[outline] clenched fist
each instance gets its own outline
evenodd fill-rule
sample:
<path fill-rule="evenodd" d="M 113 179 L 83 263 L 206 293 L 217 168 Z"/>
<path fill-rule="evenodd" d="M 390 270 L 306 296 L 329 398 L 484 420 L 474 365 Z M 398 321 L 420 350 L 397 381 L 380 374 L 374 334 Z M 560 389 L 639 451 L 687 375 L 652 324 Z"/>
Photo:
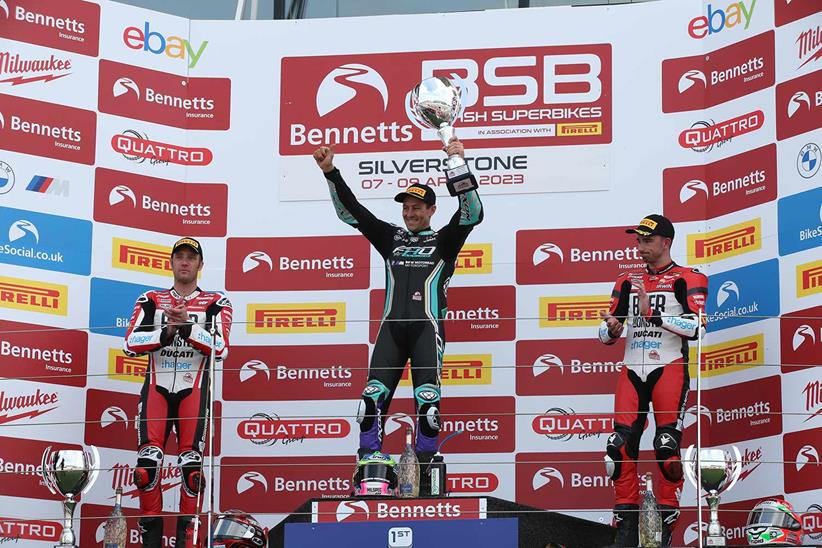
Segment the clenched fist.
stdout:
<path fill-rule="evenodd" d="M 333 164 L 334 150 L 334 146 L 321 146 L 312 154 L 317 164 L 325 174 L 334 170 L 335 168 Z"/>

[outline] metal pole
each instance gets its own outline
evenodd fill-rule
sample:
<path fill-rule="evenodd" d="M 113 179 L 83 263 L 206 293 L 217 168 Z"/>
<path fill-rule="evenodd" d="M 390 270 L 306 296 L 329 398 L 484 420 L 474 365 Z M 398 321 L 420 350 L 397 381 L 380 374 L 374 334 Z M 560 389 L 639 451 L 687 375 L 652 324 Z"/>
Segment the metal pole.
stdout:
<path fill-rule="evenodd" d="M 701 485 L 701 470 L 700 455 L 702 446 L 701 439 L 701 379 L 702 357 L 702 338 L 703 310 L 701 307 L 698 312 L 697 341 L 696 387 L 697 395 L 696 412 L 697 430 L 696 453 L 696 474 L 697 480 L 696 491 L 697 503 L 698 525 L 698 544 L 699 548 L 703 548 L 703 531 L 702 508 Z"/>
<path fill-rule="evenodd" d="M 212 548 L 212 539 L 211 534 L 214 504 L 214 446 L 213 448 L 214 434 L 213 426 L 214 418 L 214 377 L 216 357 L 216 343 L 217 329 L 213 319 L 210 331 L 211 337 L 210 350 L 208 361 L 208 395 L 207 428 L 209 459 L 209 478 L 207 484 L 209 491 L 209 503 L 207 515 L 207 529 L 206 536 L 208 548 Z M 198 489 L 197 506 L 198 513 L 195 517 L 193 539 L 195 546 L 197 545 L 199 537 L 199 509 L 202 489 Z"/>
<path fill-rule="evenodd" d="M 242 20 L 242 17 L 245 6 L 245 0 L 237 0 L 237 6 L 235 14 L 235 20 Z"/>

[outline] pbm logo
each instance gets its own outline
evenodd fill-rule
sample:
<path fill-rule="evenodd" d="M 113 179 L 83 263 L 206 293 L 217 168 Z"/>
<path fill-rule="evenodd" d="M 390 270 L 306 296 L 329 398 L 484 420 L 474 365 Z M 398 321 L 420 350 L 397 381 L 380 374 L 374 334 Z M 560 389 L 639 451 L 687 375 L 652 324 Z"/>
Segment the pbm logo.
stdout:
<path fill-rule="evenodd" d="M 735 298 L 733 302 L 738 302 L 740 298 L 740 291 L 737 285 L 734 281 L 728 280 L 723 283 L 717 291 L 716 300 L 717 307 L 721 308 L 731 297 Z"/>
<path fill-rule="evenodd" d="M 242 365 L 239 374 L 240 382 L 245 382 L 253 378 L 257 377 L 258 374 L 264 374 L 266 378 L 266 381 L 270 380 L 270 370 L 266 363 L 259 360 L 249 360 Z"/>
<path fill-rule="evenodd" d="M 816 336 L 815 332 L 811 326 L 806 324 L 804 324 L 796 329 L 792 339 L 792 349 L 795 351 L 808 342 L 812 346 L 816 344 Z"/>
<path fill-rule="evenodd" d="M 680 190 L 679 197 L 680 203 L 685 203 L 699 194 L 700 192 L 704 194 L 705 198 L 709 198 L 709 189 L 705 182 L 697 179 L 693 179 L 684 183 Z"/>
<path fill-rule="evenodd" d="M 543 354 L 534 361 L 532 371 L 534 377 L 538 377 L 548 371 L 553 367 L 559 368 L 560 373 L 564 375 L 564 365 L 562 361 L 558 356 L 551 354 Z"/>
<path fill-rule="evenodd" d="M 122 423 L 128 426 L 128 418 L 125 412 L 122 408 L 115 406 L 108 406 L 102 413 L 100 417 L 100 423 L 102 428 L 104 429 L 115 423 Z"/>
<path fill-rule="evenodd" d="M 134 93 L 139 101 L 141 94 L 139 86 L 130 78 L 122 77 L 115 81 L 112 91 L 114 98 L 119 97 L 129 93 Z"/>
<path fill-rule="evenodd" d="M 534 491 L 538 490 L 544 486 L 552 483 L 553 480 L 559 483 L 559 487 L 564 488 L 564 478 L 561 472 L 552 467 L 543 467 L 535 473 L 532 479 L 532 486 Z"/>
<path fill-rule="evenodd" d="M 703 89 L 707 87 L 707 80 L 705 74 L 698 70 L 687 70 L 680 78 L 678 84 L 678 90 L 680 94 L 683 93 L 692 87 L 698 82 L 701 82 Z"/>
<path fill-rule="evenodd" d="M 10 227 L 8 233 L 8 238 L 9 242 L 14 242 L 22 238 L 29 236 L 33 237 L 36 243 L 39 243 L 39 232 L 36 226 L 28 220 L 16 220 Z"/>
<path fill-rule="evenodd" d="M 811 106 L 811 101 L 809 95 L 803 91 L 795 92 L 787 104 L 787 114 L 789 118 L 792 118 L 799 110 L 802 105 L 804 105 L 806 110 L 810 110 Z"/>
<path fill-rule="evenodd" d="M 243 259 L 242 268 L 243 274 L 256 269 L 264 264 L 267 265 L 269 271 L 273 271 L 273 263 L 271 258 L 267 253 L 260 251 L 254 251 L 250 253 Z"/>
<path fill-rule="evenodd" d="M 339 503 L 336 509 L 336 519 L 338 523 L 346 520 L 356 513 L 361 513 L 365 515 L 365 520 L 370 519 L 370 510 L 367 502 L 363 500 L 358 501 L 343 501 Z"/>
<path fill-rule="evenodd" d="M 818 465 L 820 462 L 819 455 L 816 448 L 811 445 L 803 445 L 798 452 L 795 458 L 796 464 L 796 470 L 799 471 L 803 469 L 807 465 L 811 463 Z"/>
<path fill-rule="evenodd" d="M 385 436 L 388 436 L 398 430 L 405 431 L 406 428 L 410 428 L 414 431 L 415 427 L 413 418 L 404 413 L 397 413 L 389 416 L 385 424 Z"/>
<path fill-rule="evenodd" d="M 686 429 L 695 424 L 698 419 L 705 417 L 710 425 L 712 422 L 712 411 L 706 406 L 702 405 L 700 406 L 694 405 L 686 410 L 683 422 L 683 428 Z"/>
<path fill-rule="evenodd" d="M 387 110 L 388 100 L 388 89 L 382 76 L 375 70 L 367 65 L 351 63 L 336 68 L 329 72 L 319 85 L 316 97 L 316 107 L 320 117 L 325 116 L 349 102 L 357 95 L 358 84 L 369 86 L 378 91 L 383 100 L 383 111 Z"/>
<path fill-rule="evenodd" d="M 109 205 L 115 205 L 127 199 L 131 201 L 132 207 L 136 207 L 136 197 L 133 191 L 128 187 L 124 185 L 118 185 L 113 187 L 109 194 Z"/>
<path fill-rule="evenodd" d="M 543 243 L 536 248 L 533 253 L 533 265 L 537 266 L 548 260 L 553 256 L 559 257 L 560 262 L 564 262 L 564 257 L 562 249 L 558 246 L 552 243 Z"/>
<path fill-rule="evenodd" d="M 266 478 L 260 473 L 256 471 L 248 471 L 238 478 L 236 486 L 237 494 L 242 494 L 256 487 L 262 487 L 263 493 L 268 493 L 268 486 Z"/>

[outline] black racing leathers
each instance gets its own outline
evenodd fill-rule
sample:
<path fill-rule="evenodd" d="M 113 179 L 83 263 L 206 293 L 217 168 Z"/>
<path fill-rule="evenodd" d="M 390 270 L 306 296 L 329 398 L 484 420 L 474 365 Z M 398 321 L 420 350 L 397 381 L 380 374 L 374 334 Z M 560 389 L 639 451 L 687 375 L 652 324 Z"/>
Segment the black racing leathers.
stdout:
<path fill-rule="evenodd" d="M 410 359 L 417 413 L 416 448 L 418 452 L 436 451 L 439 428 L 440 377 L 445 338 L 443 322 L 447 308 L 447 288 L 454 271 L 457 256 L 469 233 L 483 218 L 483 208 L 478 194 L 475 190 L 459 196 L 459 208 L 445 227 L 438 231 L 428 229 L 415 233 L 377 218 L 359 202 L 336 169 L 325 174 L 338 217 L 361 232 L 385 260 L 386 289 L 383 319 L 372 356 L 368 382 L 363 392 L 358 414 L 361 452 L 381 450 L 382 431 L 387 411 L 406 362 Z"/>

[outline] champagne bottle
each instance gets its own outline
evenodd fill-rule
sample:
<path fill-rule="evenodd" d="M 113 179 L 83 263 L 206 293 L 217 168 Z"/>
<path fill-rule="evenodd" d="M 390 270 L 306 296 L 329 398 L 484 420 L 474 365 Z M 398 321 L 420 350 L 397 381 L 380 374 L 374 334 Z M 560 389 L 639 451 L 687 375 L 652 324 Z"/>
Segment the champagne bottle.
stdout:
<path fill-rule="evenodd" d="M 646 486 L 645 493 L 640 510 L 639 534 L 640 540 L 640 546 L 644 548 L 656 548 L 662 546 L 662 521 L 657 502 L 653 493 L 652 481 L 649 473 L 645 479 Z"/>
<path fill-rule="evenodd" d="M 398 475 L 399 495 L 404 498 L 415 498 L 419 496 L 419 484 L 420 468 L 418 459 L 412 445 L 412 429 L 407 427 L 406 436 L 406 446 L 399 460 L 398 467 L 399 471 Z"/>
<path fill-rule="evenodd" d="M 105 524 L 104 548 L 125 548 L 127 541 L 127 523 L 121 508 L 122 498 L 122 488 L 118 487 L 115 492 L 115 506 Z"/>

